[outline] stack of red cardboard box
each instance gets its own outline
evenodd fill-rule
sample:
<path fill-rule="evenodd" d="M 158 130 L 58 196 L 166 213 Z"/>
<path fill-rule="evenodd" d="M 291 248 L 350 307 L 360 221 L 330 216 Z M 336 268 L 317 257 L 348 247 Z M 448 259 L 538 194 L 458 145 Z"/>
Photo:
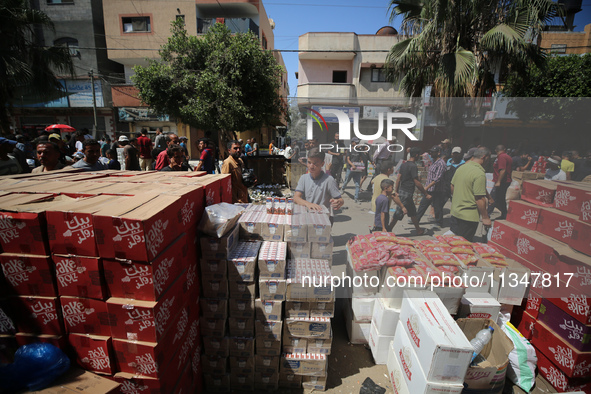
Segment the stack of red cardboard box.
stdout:
<path fill-rule="evenodd" d="M 537 180 L 522 182 L 522 201 L 510 201 L 507 220 L 494 222 L 491 241 L 508 257 L 512 258 L 531 270 L 529 295 L 522 307 L 514 309 L 512 320 L 525 337 L 529 339 L 536 349 L 540 374 L 559 392 L 578 390 L 591 393 L 591 347 L 589 343 L 591 326 L 591 186 L 578 182 Z M 510 285 L 507 278 L 504 286 Z"/>
<path fill-rule="evenodd" d="M 0 265 L 0 360 L 10 362 L 10 352 L 20 345 L 36 341 L 51 342 L 65 351 L 84 368 L 121 382 L 121 392 L 128 393 L 143 387 L 153 393 L 200 389 L 201 381 L 199 306 L 198 247 L 196 227 L 205 205 L 231 199 L 228 176 L 204 176 L 194 173 L 167 175 L 156 173 L 114 173 L 106 171 L 98 173 L 47 173 L 4 181 L 0 195 Z"/>

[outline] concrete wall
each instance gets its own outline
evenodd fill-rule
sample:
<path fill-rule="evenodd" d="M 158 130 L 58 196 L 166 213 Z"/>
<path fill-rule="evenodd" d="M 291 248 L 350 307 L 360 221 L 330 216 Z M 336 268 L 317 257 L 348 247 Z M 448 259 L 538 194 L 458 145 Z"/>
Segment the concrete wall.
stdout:
<path fill-rule="evenodd" d="M 566 54 L 582 54 L 591 52 L 591 23 L 585 26 L 584 32 L 545 32 L 541 34 L 539 41 L 539 46 L 551 53 L 551 49 L 552 44 L 556 44 L 560 45 L 567 44 Z"/>
<path fill-rule="evenodd" d="M 353 80 L 353 65 L 351 61 L 343 60 L 300 60 L 299 65 L 299 81 L 298 85 L 301 85 L 309 83 L 332 83 L 333 71 L 337 70 L 340 71 L 347 71 L 347 83 L 351 84 Z"/>

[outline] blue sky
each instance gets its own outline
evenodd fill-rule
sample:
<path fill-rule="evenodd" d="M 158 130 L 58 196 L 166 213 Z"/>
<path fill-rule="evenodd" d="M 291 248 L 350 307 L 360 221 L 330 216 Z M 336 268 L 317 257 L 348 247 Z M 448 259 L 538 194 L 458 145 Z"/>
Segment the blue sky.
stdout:
<path fill-rule="evenodd" d="M 274 31 L 275 37 L 275 48 L 281 50 L 298 50 L 298 36 L 310 32 L 353 32 L 359 34 L 373 34 L 383 26 L 390 25 L 398 29 L 400 24 L 400 19 L 394 20 L 392 24 L 389 23 L 388 0 L 271 0 L 263 2 L 268 15 L 277 24 Z M 291 97 L 296 95 L 297 80 L 295 76 L 298 64 L 298 52 L 283 52 L 283 56 L 287 69 Z M 582 31 L 585 25 L 591 23 L 591 0 L 583 0 L 583 10 L 576 15 L 575 19 L 576 31 Z"/>

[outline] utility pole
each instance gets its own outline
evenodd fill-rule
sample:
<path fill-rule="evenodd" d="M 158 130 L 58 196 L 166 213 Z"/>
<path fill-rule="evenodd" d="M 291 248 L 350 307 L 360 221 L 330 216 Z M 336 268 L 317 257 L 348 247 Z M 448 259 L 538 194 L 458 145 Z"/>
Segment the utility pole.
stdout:
<path fill-rule="evenodd" d="M 97 128 L 97 116 L 96 99 L 96 95 L 94 81 L 94 70 L 90 68 L 90 72 L 88 74 L 91 79 L 92 94 L 93 100 L 93 112 L 94 116 L 93 133 L 93 138 L 97 139 L 96 138 Z"/>

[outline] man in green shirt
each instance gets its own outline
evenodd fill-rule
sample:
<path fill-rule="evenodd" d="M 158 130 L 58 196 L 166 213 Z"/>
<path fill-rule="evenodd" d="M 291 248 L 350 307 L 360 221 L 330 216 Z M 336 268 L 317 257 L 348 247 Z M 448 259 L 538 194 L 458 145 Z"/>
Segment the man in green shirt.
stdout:
<path fill-rule="evenodd" d="M 482 147 L 477 149 L 471 159 L 457 169 L 451 182 L 452 200 L 450 230 L 455 234 L 463 237 L 472 242 L 477 229 L 481 216 L 484 227 L 491 227 L 491 221 L 488 215 L 486 205 L 487 196 L 485 171 L 483 166 L 490 158 L 491 152 L 486 148 Z"/>

